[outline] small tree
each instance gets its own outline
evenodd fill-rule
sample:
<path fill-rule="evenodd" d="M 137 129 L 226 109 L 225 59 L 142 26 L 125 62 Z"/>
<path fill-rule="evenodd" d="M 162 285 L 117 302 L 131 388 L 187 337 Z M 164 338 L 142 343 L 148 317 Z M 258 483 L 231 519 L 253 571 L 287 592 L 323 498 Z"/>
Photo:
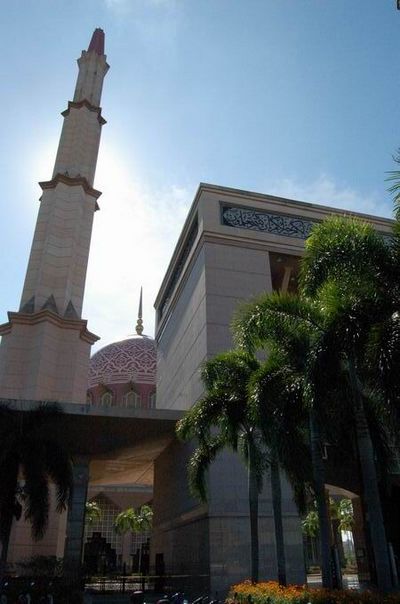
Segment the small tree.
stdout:
<path fill-rule="evenodd" d="M 149 531 L 152 529 L 153 512 L 151 507 L 149 505 L 145 504 L 137 510 L 131 507 L 123 511 L 117 515 L 114 521 L 114 530 L 119 534 L 124 534 L 128 532 L 139 533 Z"/>
<path fill-rule="evenodd" d="M 118 534 L 133 533 L 144 533 L 152 530 L 153 510 L 149 505 L 145 504 L 138 509 L 128 508 L 117 515 L 114 521 L 114 529 Z M 139 567 L 139 571 L 143 573 L 143 567 L 142 548 L 140 551 Z M 144 577 L 143 579 L 143 590 L 144 588 Z M 144 573 L 148 572 L 148 568 L 144 572 Z"/>
<path fill-rule="evenodd" d="M 96 501 L 87 501 L 85 505 L 85 523 L 89 526 L 98 522 L 102 520 L 102 513 L 101 509 L 99 505 Z"/>
<path fill-rule="evenodd" d="M 337 501 L 329 497 L 330 511 L 331 520 L 332 519 L 338 522 L 338 531 L 351 531 L 354 524 L 354 516 L 352 504 L 350 499 L 344 498 Z M 308 536 L 312 537 L 316 537 L 319 531 L 319 520 L 315 501 L 312 509 L 308 511 L 302 522 L 303 533 Z"/>

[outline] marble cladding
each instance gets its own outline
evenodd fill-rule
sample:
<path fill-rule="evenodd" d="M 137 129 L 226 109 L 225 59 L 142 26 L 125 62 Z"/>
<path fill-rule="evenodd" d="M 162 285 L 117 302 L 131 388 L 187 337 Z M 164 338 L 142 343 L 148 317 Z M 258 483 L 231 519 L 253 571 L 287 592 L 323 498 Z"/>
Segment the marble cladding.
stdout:
<path fill-rule="evenodd" d="M 58 173 L 73 177 L 81 176 L 86 178 L 89 184 L 93 185 L 95 173 L 101 133 L 101 125 L 98 118 L 98 113 L 84 105 L 80 107 L 70 107 L 68 114 L 64 117 L 64 121 L 60 141 L 53 172 L 53 177 Z"/>
<path fill-rule="evenodd" d="M 3 334 L 0 349 L 0 397 L 31 400 L 70 401 L 78 403 L 86 403 L 87 377 L 91 344 L 81 338 L 81 324 L 72 328 L 56 324 L 49 320 L 45 320 L 35 324 L 14 323 L 9 333 Z"/>
<path fill-rule="evenodd" d="M 79 72 L 74 95 L 74 101 L 77 102 L 86 99 L 93 105 L 97 107 L 100 105 L 104 77 L 107 72 L 109 67 L 106 61 L 106 56 L 91 52 L 83 51 L 81 56 L 78 60 Z"/>
<path fill-rule="evenodd" d="M 206 185 L 198 194 L 184 230 L 188 234 L 195 213 L 199 226 L 199 232 L 168 301 L 158 319 L 156 334 L 158 353 L 157 407 L 189 409 L 203 394 L 200 376 L 201 362 L 233 346 L 230 326 L 233 315 L 239 304 L 260 293 L 273 290 L 269 251 L 300 257 L 304 241 L 271 233 L 235 228 L 221 223 L 221 203 L 226 202 L 265 209 L 269 202 L 259 199 L 249 200 L 240 192 L 208 191 Z M 193 575 L 200 571 L 188 555 L 185 544 L 188 540 L 204 563 L 201 570 L 204 583 L 212 596 L 218 591 L 222 597 L 231 584 L 250 577 L 250 538 L 246 470 L 236 455 L 225 453 L 213 461 L 208 474 L 209 502 L 207 506 L 196 505 L 187 490 L 186 466 L 191 448 L 182 449 L 171 447 L 156 460 L 154 493 L 155 531 L 153 554 L 164 553 L 167 572 L 175 573 L 186 563 L 186 573 Z M 305 578 L 301 526 L 288 482 L 282 478 L 283 519 L 288 580 L 301 584 Z M 260 537 L 260 577 L 264 579 L 276 578 L 276 554 L 270 483 L 267 475 L 260 501 L 259 533 Z M 169 282 L 165 279 L 155 306 L 158 311 Z M 300 209 L 287 203 L 284 210 L 298 217 Z M 279 204 L 273 200 L 267 210 L 278 211 Z M 168 274 L 171 280 L 176 269 L 172 261 Z M 312 213 L 307 205 L 306 218 L 311 219 Z M 173 485 L 165 490 L 167 480 Z"/>
<path fill-rule="evenodd" d="M 35 301 L 35 311 L 40 310 L 52 294 L 53 294 L 59 315 L 63 316 L 70 300 L 79 318 L 81 315 L 95 204 L 95 199 L 84 192 L 81 186 L 72 186 L 59 182 L 53 189 L 45 189 L 43 193 L 21 300 L 21 309 L 34 295 Z"/>

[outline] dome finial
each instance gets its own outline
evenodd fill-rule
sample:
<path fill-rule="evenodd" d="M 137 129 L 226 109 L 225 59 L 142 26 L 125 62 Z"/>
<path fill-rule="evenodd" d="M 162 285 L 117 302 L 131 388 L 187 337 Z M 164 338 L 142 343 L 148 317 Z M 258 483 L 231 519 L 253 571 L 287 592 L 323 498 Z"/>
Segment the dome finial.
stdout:
<path fill-rule="evenodd" d="M 141 286 L 138 314 L 138 318 L 136 328 L 136 332 L 138 335 L 142 335 L 143 331 L 142 309 L 142 290 L 143 288 Z"/>

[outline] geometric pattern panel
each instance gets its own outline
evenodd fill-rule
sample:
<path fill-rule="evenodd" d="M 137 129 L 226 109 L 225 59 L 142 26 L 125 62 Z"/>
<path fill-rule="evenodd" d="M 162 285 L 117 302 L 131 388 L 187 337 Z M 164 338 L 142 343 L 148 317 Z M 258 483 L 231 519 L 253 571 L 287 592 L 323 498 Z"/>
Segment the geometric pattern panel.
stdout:
<path fill-rule="evenodd" d="M 294 216 L 273 214 L 263 211 L 238 207 L 232 207 L 222 206 L 222 224 L 233 227 L 266 232 L 278 235 L 303 239 L 307 239 L 315 222 Z"/>
<path fill-rule="evenodd" d="M 99 519 L 95 519 L 91 524 L 85 523 L 85 543 L 96 532 L 100 532 L 102 537 L 116 550 L 117 555 L 122 553 L 122 537 L 114 529 L 114 521 L 116 517 L 121 511 L 115 504 L 101 493 L 90 501 L 97 503 L 101 511 L 101 515 Z"/>
<path fill-rule="evenodd" d="M 125 383 L 132 382 L 146 384 L 155 384 L 156 380 L 156 349 L 154 340 L 145 336 L 138 336 L 111 344 L 106 346 L 94 354 L 90 361 L 89 374 L 89 388 L 102 384 Z"/>
<path fill-rule="evenodd" d="M 221 223 L 226 226 L 270 233 L 276 235 L 302 239 L 306 240 L 309 236 L 314 225 L 321 221 L 306 219 L 290 215 L 276 214 L 253 208 L 247 208 L 221 205 Z M 393 236 L 389 233 L 380 232 L 387 245 L 391 245 L 393 241 Z"/>

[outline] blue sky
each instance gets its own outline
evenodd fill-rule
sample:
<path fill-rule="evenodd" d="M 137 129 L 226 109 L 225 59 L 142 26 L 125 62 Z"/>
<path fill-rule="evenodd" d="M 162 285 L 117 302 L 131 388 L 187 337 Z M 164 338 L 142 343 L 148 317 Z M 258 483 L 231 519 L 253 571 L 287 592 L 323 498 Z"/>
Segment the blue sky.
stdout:
<path fill-rule="evenodd" d="M 87 45 L 94 27 L 102 27 L 106 33 L 106 51 L 111 68 L 105 82 L 102 104 L 107 124 L 104 129 L 95 186 L 103 191 L 100 212 L 96 213 L 83 316 L 89 319 L 89 328 L 102 337 L 101 345 L 133 332 L 140 284 L 144 284 L 145 332 L 152 334 L 154 325 L 152 303 L 199 181 L 274 194 L 372 213 L 390 215 L 391 203 L 384 172 L 393 168 L 392 155 L 399 145 L 399 39 L 400 17 L 395 0 L 74 0 L 3 0 L 0 33 L 2 95 L 0 99 L 0 139 L 2 254 L 0 261 L 0 321 L 6 321 L 6 311 L 18 308 L 38 206 L 39 188 L 36 181 L 50 178 L 62 122 L 60 114 L 72 96 L 77 72 L 75 60 Z"/>

